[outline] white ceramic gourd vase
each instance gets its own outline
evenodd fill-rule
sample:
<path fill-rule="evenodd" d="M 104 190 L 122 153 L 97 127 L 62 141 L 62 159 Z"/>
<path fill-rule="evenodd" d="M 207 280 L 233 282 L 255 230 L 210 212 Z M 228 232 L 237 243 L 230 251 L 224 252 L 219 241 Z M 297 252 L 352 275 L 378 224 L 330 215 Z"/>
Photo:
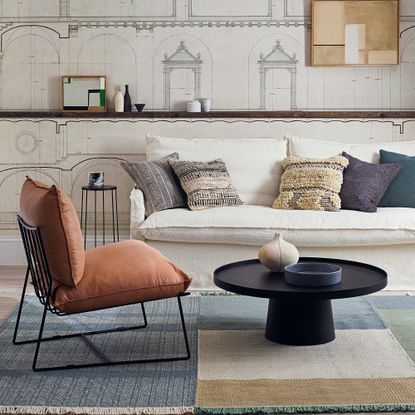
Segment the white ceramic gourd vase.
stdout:
<path fill-rule="evenodd" d="M 272 241 L 264 245 L 259 251 L 259 259 L 262 264 L 271 270 L 275 272 L 283 272 L 286 266 L 294 264 L 298 262 L 299 258 L 299 252 L 295 246 L 285 241 L 279 233 L 276 233 Z"/>

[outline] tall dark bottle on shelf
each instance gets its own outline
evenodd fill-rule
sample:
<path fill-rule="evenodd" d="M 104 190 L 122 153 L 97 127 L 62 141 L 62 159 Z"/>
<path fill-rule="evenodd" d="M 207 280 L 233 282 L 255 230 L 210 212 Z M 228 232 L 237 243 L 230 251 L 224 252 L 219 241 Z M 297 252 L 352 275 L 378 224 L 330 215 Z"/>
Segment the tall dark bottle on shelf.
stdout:
<path fill-rule="evenodd" d="M 131 98 L 129 92 L 129 86 L 125 84 L 124 104 L 124 112 L 131 112 L 132 110 Z"/>

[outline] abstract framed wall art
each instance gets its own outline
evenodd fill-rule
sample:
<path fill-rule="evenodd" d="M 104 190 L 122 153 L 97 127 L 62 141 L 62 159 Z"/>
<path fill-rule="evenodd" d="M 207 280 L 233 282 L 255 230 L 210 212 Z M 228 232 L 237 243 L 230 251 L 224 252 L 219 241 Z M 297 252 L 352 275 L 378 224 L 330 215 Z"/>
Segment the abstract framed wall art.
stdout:
<path fill-rule="evenodd" d="M 62 76 L 62 103 L 63 111 L 88 112 L 107 112 L 106 86 L 106 76 Z"/>
<path fill-rule="evenodd" d="M 312 66 L 366 66 L 399 65 L 399 0 L 312 0 Z"/>

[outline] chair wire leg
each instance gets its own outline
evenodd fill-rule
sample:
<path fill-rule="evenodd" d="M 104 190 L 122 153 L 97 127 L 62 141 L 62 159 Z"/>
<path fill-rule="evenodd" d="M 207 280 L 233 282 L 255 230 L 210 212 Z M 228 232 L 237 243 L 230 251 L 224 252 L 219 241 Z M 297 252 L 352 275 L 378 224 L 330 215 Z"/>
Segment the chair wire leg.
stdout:
<path fill-rule="evenodd" d="M 142 312 L 144 321 L 144 327 L 147 327 L 148 324 L 147 317 L 145 309 L 144 303 L 141 303 Z"/>
<path fill-rule="evenodd" d="M 17 339 L 17 335 L 21 316 L 25 295 L 26 293 L 28 280 L 30 272 L 29 267 L 27 267 L 24 283 L 21 296 L 21 299 L 16 320 L 15 328 L 13 338 L 13 344 L 18 345 L 16 344 L 21 344 L 15 339 Z"/>
<path fill-rule="evenodd" d="M 186 326 L 185 322 L 184 317 L 181 299 L 180 295 L 178 296 L 177 296 L 180 314 L 182 329 L 185 342 L 186 350 L 186 358 L 189 359 L 190 357 L 190 348 L 189 343 Z"/>
<path fill-rule="evenodd" d="M 22 343 L 36 343 L 36 347 L 33 360 L 32 368 L 34 372 L 47 371 L 51 371 L 81 368 L 86 368 L 107 366 L 144 363 L 170 362 L 173 361 L 188 360 L 191 355 L 189 343 L 180 294 L 177 298 L 179 308 L 181 324 L 186 350 L 186 355 L 175 357 L 153 358 L 115 361 L 111 360 L 88 339 L 84 336 L 101 333 L 99 332 L 79 333 L 67 336 L 42 337 L 45 325 L 46 317 L 48 309 L 47 303 L 45 304 L 37 340 L 28 341 Z M 39 355 L 41 343 L 45 341 L 59 340 L 61 338 L 80 336 L 92 349 L 95 354 L 104 361 L 99 363 L 79 364 L 72 364 L 59 366 L 45 367 L 37 367 L 37 363 Z M 142 328 L 147 326 L 147 318 L 144 303 L 141 303 L 141 307 L 143 312 L 144 325 L 138 327 Z M 130 328 L 122 328 L 111 330 L 104 330 L 100 332 L 111 332 L 124 331 L 137 328 L 137 326 Z M 52 290 L 50 286 L 48 290 Z"/>
<path fill-rule="evenodd" d="M 39 371 L 39 370 L 36 366 L 37 361 L 42 340 L 42 336 L 44 328 L 46 318 L 47 310 L 48 312 L 47 304 L 47 302 L 44 307 L 41 323 L 35 351 L 32 367 L 33 371 Z M 49 288 L 49 292 L 48 295 L 50 294 L 51 288 Z"/>

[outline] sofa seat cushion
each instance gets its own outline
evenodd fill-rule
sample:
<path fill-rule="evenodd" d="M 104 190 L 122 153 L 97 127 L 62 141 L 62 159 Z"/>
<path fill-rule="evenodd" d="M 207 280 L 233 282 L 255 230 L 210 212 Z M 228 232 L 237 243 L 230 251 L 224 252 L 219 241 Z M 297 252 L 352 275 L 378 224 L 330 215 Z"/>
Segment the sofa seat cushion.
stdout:
<path fill-rule="evenodd" d="M 76 288 L 61 286 L 55 289 L 53 305 L 61 311 L 68 313 L 81 312 L 171 297 L 185 292 L 191 282 L 190 278 L 155 249 L 140 241 L 130 240 L 121 242 L 92 249 L 86 252 L 85 271 L 82 279 Z"/>
<path fill-rule="evenodd" d="M 338 212 L 313 211 L 297 210 L 293 211 L 273 209 L 266 206 L 244 205 L 236 207 L 224 207 L 194 212 L 183 209 L 177 209 L 158 212 L 152 215 L 133 232 L 145 239 L 156 241 L 235 244 L 259 246 L 270 241 L 276 232 L 281 232 L 286 240 L 300 247 L 313 246 L 357 246 L 411 243 L 415 242 L 415 210 L 410 208 L 379 208 L 377 213 L 370 213 L 346 210 Z"/>

